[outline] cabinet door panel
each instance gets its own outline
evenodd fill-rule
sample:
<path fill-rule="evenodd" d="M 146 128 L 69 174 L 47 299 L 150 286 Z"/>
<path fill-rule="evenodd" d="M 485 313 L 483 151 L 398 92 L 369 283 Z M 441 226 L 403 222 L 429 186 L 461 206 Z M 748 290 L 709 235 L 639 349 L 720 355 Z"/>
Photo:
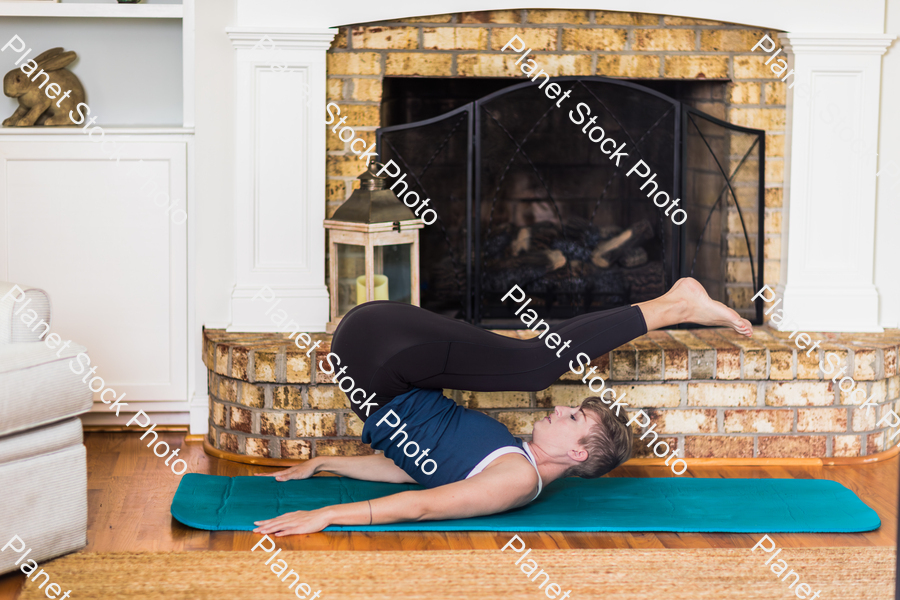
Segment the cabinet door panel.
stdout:
<path fill-rule="evenodd" d="M 186 145 L 182 142 L 117 141 L 123 148 L 121 161 L 109 160 L 110 143 L 103 153 L 100 144 L 83 141 L 45 142 L 0 142 L 0 279 L 41 287 L 50 294 L 52 305 L 52 331 L 87 347 L 96 375 L 127 400 L 188 400 L 187 367 L 186 212 Z"/>

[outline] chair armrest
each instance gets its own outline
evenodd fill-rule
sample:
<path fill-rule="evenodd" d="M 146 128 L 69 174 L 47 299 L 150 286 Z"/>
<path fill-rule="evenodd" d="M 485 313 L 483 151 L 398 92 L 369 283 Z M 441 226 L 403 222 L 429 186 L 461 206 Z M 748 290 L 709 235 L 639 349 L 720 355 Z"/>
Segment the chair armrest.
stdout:
<path fill-rule="evenodd" d="M 31 342 L 40 342 L 49 330 L 51 317 L 50 296 L 42 289 L 26 286 L 22 286 L 9 282 L 0 282 L 0 344 Z"/>

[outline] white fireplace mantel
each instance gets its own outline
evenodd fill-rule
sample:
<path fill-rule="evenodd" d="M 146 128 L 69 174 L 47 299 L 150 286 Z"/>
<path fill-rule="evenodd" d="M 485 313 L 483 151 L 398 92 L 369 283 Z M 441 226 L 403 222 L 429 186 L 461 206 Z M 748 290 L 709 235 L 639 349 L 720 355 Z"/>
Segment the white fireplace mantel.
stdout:
<path fill-rule="evenodd" d="M 874 284 L 877 152 L 881 66 L 881 56 L 895 38 L 884 34 L 827 35 L 786 33 L 779 36 L 796 77 L 794 88 L 788 91 L 787 155 L 784 228 L 788 240 L 783 246 L 781 283 L 777 289 L 782 297 L 785 322 L 805 331 L 838 331 L 879 332 L 879 294 Z"/>
<path fill-rule="evenodd" d="M 796 84 L 810 86 L 810 100 L 801 104 L 789 93 L 785 174 L 784 243 L 778 293 L 784 297 L 785 320 L 808 330 L 847 331 L 879 331 L 879 302 L 900 306 L 900 288 L 885 291 L 876 288 L 875 222 L 886 206 L 876 205 L 875 177 L 879 137 L 882 56 L 894 38 L 885 34 L 886 0 L 857 0 L 849 11 L 845 0 L 761 0 L 755 3 L 688 0 L 674 4 L 665 0 L 565 0 L 435 0 L 426 4 L 412 0 L 305 2 L 293 0 L 235 0 L 235 28 L 227 30 L 236 50 L 236 91 L 235 254 L 237 282 L 232 295 L 232 323 L 228 330 L 260 331 L 277 329 L 265 315 L 265 304 L 251 299 L 264 284 L 273 289 L 289 316 L 310 331 L 322 331 L 328 318 L 328 300 L 324 282 L 324 197 L 325 145 L 323 128 L 312 125 L 325 110 L 325 53 L 337 26 L 432 14 L 527 8 L 588 9 L 651 13 L 717 20 L 788 31 L 780 39 L 796 73 Z M 869 155 L 848 157 L 847 140 L 834 135 L 834 125 L 827 116 L 834 105 L 852 127 L 861 147 L 873 149 Z M 252 47 L 263 34 L 279 43 L 272 56 Z M 270 73 L 264 68 L 274 61 L 297 67 L 297 73 Z M 307 85 L 311 95 L 307 108 L 287 101 Z"/>
<path fill-rule="evenodd" d="M 232 320 L 228 331 L 271 331 L 277 328 L 267 314 L 272 305 L 265 300 L 276 297 L 289 319 L 297 323 L 302 331 L 323 331 L 329 318 L 329 298 L 325 284 L 324 235 L 325 201 L 325 131 L 317 117 L 325 112 L 326 52 L 337 30 L 254 26 L 226 29 L 235 51 L 235 169 L 234 173 L 235 285 L 232 294 Z"/>

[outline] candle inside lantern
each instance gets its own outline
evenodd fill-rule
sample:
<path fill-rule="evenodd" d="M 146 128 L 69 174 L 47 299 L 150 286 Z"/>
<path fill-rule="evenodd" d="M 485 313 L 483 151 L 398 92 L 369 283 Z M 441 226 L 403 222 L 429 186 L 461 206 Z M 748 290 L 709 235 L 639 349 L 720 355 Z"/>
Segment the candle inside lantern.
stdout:
<path fill-rule="evenodd" d="M 373 300 L 389 300 L 388 287 L 388 278 L 384 275 L 375 275 L 374 296 Z M 356 278 L 357 286 L 357 304 L 361 304 L 366 301 L 366 277 L 363 275 Z"/>

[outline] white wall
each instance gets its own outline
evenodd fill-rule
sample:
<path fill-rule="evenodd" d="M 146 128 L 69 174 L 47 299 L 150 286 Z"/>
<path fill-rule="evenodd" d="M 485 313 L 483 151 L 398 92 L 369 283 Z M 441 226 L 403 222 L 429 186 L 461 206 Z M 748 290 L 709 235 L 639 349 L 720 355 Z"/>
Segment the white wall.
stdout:
<path fill-rule="evenodd" d="M 231 322 L 230 301 L 235 280 L 233 215 L 234 124 L 234 49 L 224 29 L 233 24 L 233 2 L 220 0 L 196 0 L 196 116 L 195 175 L 197 272 L 197 324 L 212 328 L 224 328 Z M 198 384 L 198 393 L 202 393 L 204 377 Z"/>
<path fill-rule="evenodd" d="M 878 169 L 884 169 L 879 176 L 876 206 L 876 249 L 875 282 L 881 298 L 880 323 L 885 328 L 900 328 L 900 231 L 900 142 L 900 112 L 897 108 L 900 101 L 900 45 L 896 40 L 882 58 L 882 81 L 878 153 L 879 157 Z M 886 11 L 886 22 L 885 33 L 900 36 L 900 0 L 888 0 Z"/>
<path fill-rule="evenodd" d="M 195 140 L 193 189 L 196 207 L 193 214 L 194 228 L 196 304 L 193 324 L 195 328 L 225 328 L 231 321 L 231 293 L 235 283 L 233 174 L 235 150 L 234 119 L 235 86 L 234 79 L 234 51 L 224 29 L 233 23 L 233 2 L 229 0 L 195 0 Z M 190 423 L 190 433 L 204 433 L 207 428 L 206 405 L 208 394 L 207 369 L 200 359 L 194 365 L 194 384 Z M 202 357 L 202 337 L 198 332 L 191 354 Z"/>

